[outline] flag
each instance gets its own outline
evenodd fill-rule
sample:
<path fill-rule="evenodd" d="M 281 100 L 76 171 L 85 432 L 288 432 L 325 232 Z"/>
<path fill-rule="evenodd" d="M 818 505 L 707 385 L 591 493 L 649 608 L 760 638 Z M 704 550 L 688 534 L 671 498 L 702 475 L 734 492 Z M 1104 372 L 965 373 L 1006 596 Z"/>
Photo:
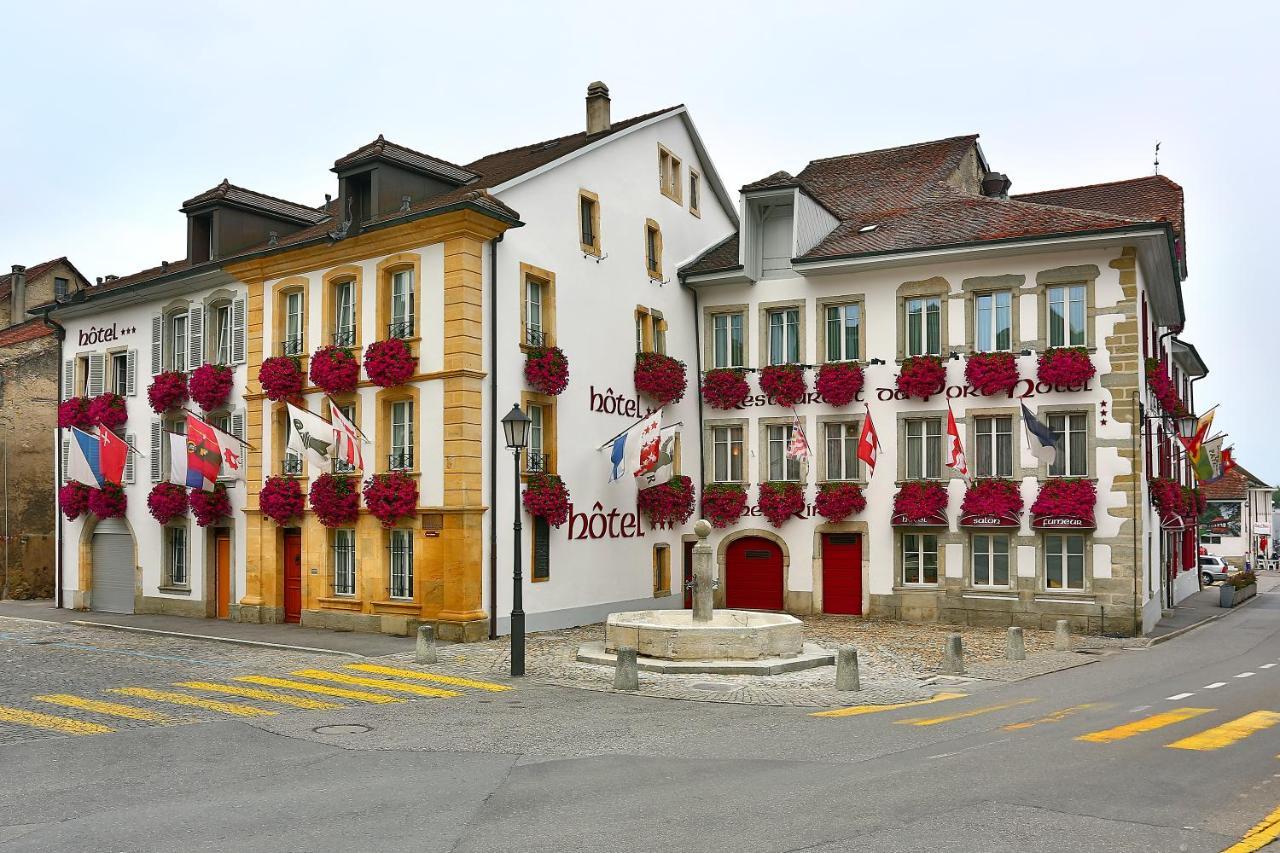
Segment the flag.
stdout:
<path fill-rule="evenodd" d="M 98 436 L 99 444 L 99 473 L 104 481 L 122 485 L 124 472 L 129 454 L 132 450 L 125 441 L 109 429 L 100 427 Z"/>
<path fill-rule="evenodd" d="M 212 491 L 222 469 L 222 452 L 217 430 L 196 416 L 188 414 L 186 422 L 186 435 L 170 433 L 170 482 L 191 488 Z"/>
<path fill-rule="evenodd" d="M 305 456 L 316 466 L 323 469 L 329 468 L 335 443 L 335 429 L 331 424 L 315 414 L 287 403 L 289 423 L 287 448 Z"/>
<path fill-rule="evenodd" d="M 1052 465 L 1056 457 L 1057 450 L 1056 437 L 1050 428 L 1038 421 L 1024 403 L 1021 404 L 1024 425 L 1026 429 L 1028 445 L 1033 455 L 1042 462 Z"/>
<path fill-rule="evenodd" d="M 1198 482 L 1205 482 L 1221 476 L 1221 471 L 1215 471 L 1213 463 L 1206 451 L 1207 439 L 1214 417 L 1216 407 L 1210 409 L 1198 418 L 1194 434 L 1189 438 L 1185 438 L 1179 435 L 1178 439 L 1184 446 L 1194 474 Z"/>
<path fill-rule="evenodd" d="M 199 472 L 190 470 L 188 465 L 189 459 L 186 435 L 179 433 L 167 433 L 170 450 L 170 460 L 168 478 L 169 482 L 185 487 L 204 489 L 204 478 Z"/>
<path fill-rule="evenodd" d="M 69 481 L 76 481 L 95 488 L 100 488 L 108 481 L 104 475 L 101 452 L 101 439 L 97 436 L 82 431 L 74 427 L 70 427 L 71 437 L 69 444 L 66 476 Z M 118 477 L 114 482 L 120 482 Z"/>
<path fill-rule="evenodd" d="M 219 476 L 231 476 L 238 479 L 243 478 L 244 468 L 242 449 L 245 443 L 235 436 L 220 429 L 207 422 L 197 418 L 202 425 L 203 430 L 214 437 L 218 446 L 221 463 L 221 470 Z M 189 414 L 189 419 L 196 416 Z"/>
<path fill-rule="evenodd" d="M 1230 447 L 1223 450 L 1221 456 L 1222 476 L 1228 473 L 1238 465 L 1233 458 L 1233 448 Z"/>
<path fill-rule="evenodd" d="M 949 403 L 948 404 L 948 411 L 947 432 L 949 440 L 949 452 L 947 466 L 960 473 L 963 477 L 968 478 L 969 472 L 957 424 Z"/>
<path fill-rule="evenodd" d="M 1225 433 L 1201 443 L 1199 449 L 1199 459 L 1192 458 L 1189 450 L 1187 455 L 1191 462 L 1193 471 L 1198 481 L 1204 483 L 1217 481 L 1221 478 L 1224 472 L 1223 460 L 1226 453 L 1229 459 L 1229 451 L 1224 451 L 1222 445 L 1224 441 Z M 1204 477 L 1200 477 L 1201 473 L 1208 474 Z"/>
<path fill-rule="evenodd" d="M 331 399 L 329 403 L 331 420 L 335 438 L 335 446 L 334 450 L 336 457 L 353 468 L 363 471 L 365 467 L 362 450 L 363 436 L 357 428 L 344 416 Z"/>
<path fill-rule="evenodd" d="M 670 481 L 674 475 L 675 451 L 679 433 L 677 426 L 673 425 L 662 429 L 657 463 L 652 469 L 637 476 L 637 488 L 642 489 L 664 484 Z"/>
<path fill-rule="evenodd" d="M 810 447 L 803 429 L 797 415 L 793 412 L 792 434 L 787 451 L 787 456 L 793 459 L 803 459 L 808 457 L 810 453 Z"/>
<path fill-rule="evenodd" d="M 868 405 L 866 416 L 863 421 L 858 441 L 857 458 L 868 466 L 868 479 L 873 475 L 877 457 L 881 448 Z"/>
<path fill-rule="evenodd" d="M 661 408 L 641 421 L 638 434 L 639 448 L 639 455 L 637 467 L 634 473 L 637 478 L 658 468 L 661 445 Z"/>
<path fill-rule="evenodd" d="M 600 449 L 609 448 L 611 467 L 608 482 L 622 481 L 627 473 L 639 476 L 646 469 L 656 467 L 661 431 L 661 409 L 647 415 L 607 442 Z M 642 458 L 642 446 L 646 440 L 649 444 L 650 456 L 647 466 Z"/>

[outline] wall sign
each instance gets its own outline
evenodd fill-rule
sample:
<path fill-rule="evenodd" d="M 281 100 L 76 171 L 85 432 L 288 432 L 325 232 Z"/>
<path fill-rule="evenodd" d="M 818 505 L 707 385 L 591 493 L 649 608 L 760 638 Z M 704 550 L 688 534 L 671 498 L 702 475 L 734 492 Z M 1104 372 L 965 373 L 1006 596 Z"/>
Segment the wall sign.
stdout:
<path fill-rule="evenodd" d="M 994 514 L 962 514 L 960 521 L 962 527 L 1020 527 L 1020 520 L 1016 517 L 1007 517 Z"/>
<path fill-rule="evenodd" d="M 643 538 L 645 534 L 637 513 L 612 508 L 606 514 L 603 504 L 598 501 L 593 504 L 590 512 L 575 512 L 573 504 L 569 505 L 568 540 L 590 540 Z"/>
<path fill-rule="evenodd" d="M 1033 518 L 1032 527 L 1039 529 L 1093 529 L 1095 525 L 1093 519 L 1085 519 L 1067 516 L 1052 516 L 1046 515 Z"/>
<path fill-rule="evenodd" d="M 615 414 L 638 419 L 642 417 L 646 417 L 655 410 L 650 407 L 641 408 L 641 404 L 639 396 L 628 397 L 620 393 L 615 393 L 611 387 L 607 388 L 602 392 L 598 392 L 593 384 L 589 389 L 589 410 L 594 413 Z"/>
<path fill-rule="evenodd" d="M 108 326 L 93 326 L 80 330 L 78 334 L 78 344 L 82 347 L 114 342 L 125 336 L 136 332 L 136 327 L 120 327 L 115 322 Z"/>

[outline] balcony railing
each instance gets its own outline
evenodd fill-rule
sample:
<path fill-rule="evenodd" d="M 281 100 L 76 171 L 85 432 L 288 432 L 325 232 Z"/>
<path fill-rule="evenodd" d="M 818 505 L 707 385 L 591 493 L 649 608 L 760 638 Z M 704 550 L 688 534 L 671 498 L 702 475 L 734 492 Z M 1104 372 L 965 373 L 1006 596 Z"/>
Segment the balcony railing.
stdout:
<path fill-rule="evenodd" d="M 343 459 L 333 458 L 332 470 L 334 474 L 348 474 L 353 473 L 357 470 L 356 466 Z"/>
<path fill-rule="evenodd" d="M 542 347 L 546 345 L 546 337 L 544 333 L 541 329 L 533 328 L 526 328 L 525 335 L 525 341 L 527 346 L 538 348 Z"/>
<path fill-rule="evenodd" d="M 392 471 L 405 471 L 413 469 L 413 454 L 412 449 L 397 453 L 393 453 L 388 456 L 388 469 Z"/>
<path fill-rule="evenodd" d="M 301 337 L 287 338 L 281 343 L 281 354 L 284 356 L 300 356 L 303 352 L 303 342 Z"/>
<path fill-rule="evenodd" d="M 337 330 L 332 334 L 333 346 L 347 348 L 354 346 L 355 340 L 355 331 L 353 326 L 346 328 Z"/>
<path fill-rule="evenodd" d="M 527 473 L 547 473 L 549 465 L 549 457 L 547 454 L 527 451 L 525 461 L 525 469 Z"/>
<path fill-rule="evenodd" d="M 394 338 L 405 339 L 413 336 L 414 332 L 414 318 L 407 318 L 409 319 L 390 323 L 388 326 L 388 338 Z"/>
<path fill-rule="evenodd" d="M 281 466 L 282 474 L 286 476 L 297 476 L 303 474 L 303 459 L 299 456 L 286 456 L 282 459 Z"/>

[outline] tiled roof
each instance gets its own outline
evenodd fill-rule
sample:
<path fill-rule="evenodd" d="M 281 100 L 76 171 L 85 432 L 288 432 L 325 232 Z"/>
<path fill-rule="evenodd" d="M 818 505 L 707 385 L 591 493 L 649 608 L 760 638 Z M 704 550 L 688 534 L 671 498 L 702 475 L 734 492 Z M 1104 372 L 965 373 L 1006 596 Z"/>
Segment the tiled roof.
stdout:
<path fill-rule="evenodd" d="M 473 173 L 460 166 L 389 141 L 380 134 L 377 139 L 346 155 L 335 161 L 333 171 L 342 171 L 366 161 L 377 159 L 385 159 L 419 171 L 423 171 L 459 184 L 469 181 L 475 177 Z"/>
<path fill-rule="evenodd" d="M 46 274 L 59 264 L 65 264 L 77 276 L 87 284 L 87 280 L 69 260 L 65 255 L 42 263 L 27 267 L 24 274 L 27 282 L 31 282 Z M 12 277 L 12 271 L 0 275 L 0 298 L 7 297 L 11 291 Z"/>
<path fill-rule="evenodd" d="M 6 347 L 52 335 L 55 330 L 44 323 L 42 319 L 36 318 L 0 330 L 0 347 Z"/>
<path fill-rule="evenodd" d="M 1140 178 L 1024 194 L 1012 196 L 1016 200 L 1039 204 L 1045 204 L 1110 213 L 1147 221 L 1170 222 L 1180 235 L 1184 230 L 1184 196 L 1182 187 L 1162 174 Z"/>
<path fill-rule="evenodd" d="M 757 181 L 744 185 L 741 189 L 742 193 L 756 190 L 799 186 L 796 178 L 786 171 L 779 171 Z"/>
<path fill-rule="evenodd" d="M 720 242 L 706 250 L 685 267 L 685 271 L 695 270 L 700 273 L 717 272 L 741 268 L 739 260 L 739 233 L 734 232 Z"/>
<path fill-rule="evenodd" d="M 184 202 L 181 210 L 184 212 L 210 202 L 222 200 L 256 209 L 271 215 L 295 220 L 307 224 L 315 224 L 325 218 L 325 214 L 320 210 L 230 184 L 225 178 L 219 185 Z"/>
<path fill-rule="evenodd" d="M 1242 467 L 1236 466 L 1229 471 L 1216 481 L 1203 484 L 1199 487 L 1207 500 L 1215 500 L 1242 501 L 1247 499 L 1249 489 L 1271 488 Z"/>

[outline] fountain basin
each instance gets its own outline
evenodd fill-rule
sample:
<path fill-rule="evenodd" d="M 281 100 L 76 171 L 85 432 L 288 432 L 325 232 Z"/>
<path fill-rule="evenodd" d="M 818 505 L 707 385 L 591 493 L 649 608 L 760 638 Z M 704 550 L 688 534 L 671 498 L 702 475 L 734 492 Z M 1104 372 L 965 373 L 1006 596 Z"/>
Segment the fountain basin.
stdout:
<path fill-rule="evenodd" d="M 787 614 L 730 610 L 715 610 L 710 621 L 694 623 L 691 610 L 647 610 L 610 614 L 606 622 L 605 652 L 614 654 L 619 646 L 635 647 L 639 656 L 675 661 L 754 660 L 797 657 L 804 651 L 801 620 Z"/>

